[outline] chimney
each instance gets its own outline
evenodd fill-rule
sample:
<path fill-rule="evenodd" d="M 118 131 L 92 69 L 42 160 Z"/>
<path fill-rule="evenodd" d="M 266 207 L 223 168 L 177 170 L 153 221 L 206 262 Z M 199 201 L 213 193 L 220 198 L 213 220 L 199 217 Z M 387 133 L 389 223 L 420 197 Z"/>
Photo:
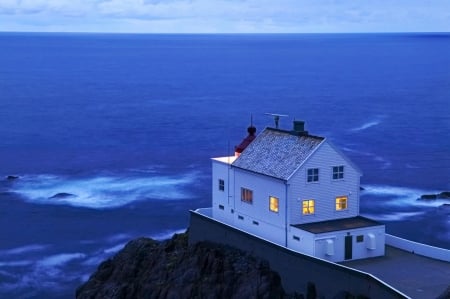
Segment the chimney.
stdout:
<path fill-rule="evenodd" d="M 308 131 L 305 131 L 305 123 L 304 121 L 294 120 L 293 123 L 293 131 L 292 131 L 295 135 L 302 136 L 306 136 L 308 135 Z"/>
<path fill-rule="evenodd" d="M 245 138 L 244 138 L 242 142 L 237 146 L 235 146 L 235 156 L 238 157 L 252 141 L 256 138 L 255 133 L 256 133 L 256 129 L 252 124 L 247 128 L 248 136 Z"/>

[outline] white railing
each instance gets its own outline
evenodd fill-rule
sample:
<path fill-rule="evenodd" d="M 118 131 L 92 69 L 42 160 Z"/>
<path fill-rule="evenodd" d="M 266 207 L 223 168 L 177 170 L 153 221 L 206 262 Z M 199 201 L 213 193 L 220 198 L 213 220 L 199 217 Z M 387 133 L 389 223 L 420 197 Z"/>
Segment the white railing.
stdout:
<path fill-rule="evenodd" d="M 386 244 L 409 252 L 427 257 L 428 257 L 448 262 L 450 262 L 450 250 L 442 248 L 432 246 L 412 241 L 395 236 L 389 234 L 385 234 L 385 240 Z"/>

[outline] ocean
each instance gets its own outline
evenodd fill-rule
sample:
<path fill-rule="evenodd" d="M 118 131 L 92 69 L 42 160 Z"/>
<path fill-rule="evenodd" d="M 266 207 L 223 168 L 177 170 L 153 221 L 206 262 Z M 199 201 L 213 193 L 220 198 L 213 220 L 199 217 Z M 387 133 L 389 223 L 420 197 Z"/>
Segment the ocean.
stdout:
<path fill-rule="evenodd" d="M 211 176 L 210 157 L 229 155 L 245 136 L 251 117 L 259 133 L 274 121 L 264 113 L 279 113 L 290 115 L 280 120 L 280 128 L 290 128 L 293 119 L 306 121 L 306 129 L 312 134 L 327 137 L 362 169 L 361 213 L 386 224 L 387 233 L 436 246 L 450 248 L 450 211 L 443 200 L 426 202 L 417 200 L 421 195 L 450 190 L 450 34 L 323 34 L 237 35 L 168 35 L 0 33 L 0 298 L 73 298 L 76 287 L 85 281 L 101 261 L 113 255 L 131 239 L 142 236 L 163 239 L 188 228 L 189 209 L 211 206 Z M 7 180 L 9 174 L 20 178 Z"/>

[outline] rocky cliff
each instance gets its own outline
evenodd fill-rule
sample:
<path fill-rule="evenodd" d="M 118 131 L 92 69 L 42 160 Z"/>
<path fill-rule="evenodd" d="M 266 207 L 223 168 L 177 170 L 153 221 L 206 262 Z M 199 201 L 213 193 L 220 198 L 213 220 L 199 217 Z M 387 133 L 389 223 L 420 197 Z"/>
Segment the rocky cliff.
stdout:
<path fill-rule="evenodd" d="M 119 299 L 136 298 L 278 298 L 286 298 L 278 274 L 270 269 L 268 263 L 250 256 L 236 249 L 209 243 L 199 243 L 193 246 L 188 246 L 187 234 L 176 235 L 170 240 L 159 242 L 146 238 L 142 238 L 129 242 L 122 251 L 112 258 L 102 263 L 97 270 L 86 283 L 76 290 L 76 299 L 113 298 Z"/>

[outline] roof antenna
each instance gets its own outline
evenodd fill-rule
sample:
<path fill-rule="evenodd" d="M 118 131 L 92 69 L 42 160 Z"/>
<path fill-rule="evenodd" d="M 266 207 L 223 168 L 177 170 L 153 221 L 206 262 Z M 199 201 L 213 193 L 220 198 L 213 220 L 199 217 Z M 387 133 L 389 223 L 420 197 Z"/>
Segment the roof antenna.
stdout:
<path fill-rule="evenodd" d="M 279 123 L 280 117 L 287 117 L 288 115 L 281 114 L 269 113 L 265 113 L 265 115 L 268 115 L 273 117 L 274 119 L 275 124 L 275 128 L 278 129 L 279 127 Z"/>

